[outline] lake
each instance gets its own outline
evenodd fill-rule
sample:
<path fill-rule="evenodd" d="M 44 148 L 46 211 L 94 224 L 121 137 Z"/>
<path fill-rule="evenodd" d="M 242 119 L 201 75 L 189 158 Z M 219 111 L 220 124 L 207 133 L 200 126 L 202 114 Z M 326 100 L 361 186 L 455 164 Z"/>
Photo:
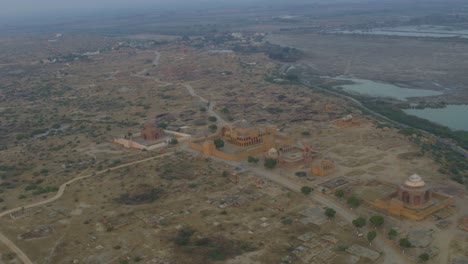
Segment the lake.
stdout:
<path fill-rule="evenodd" d="M 405 113 L 429 120 L 433 122 L 441 125 L 446 126 L 453 130 L 463 130 L 468 131 L 468 105 L 449 105 L 445 108 L 436 108 L 414 109 L 408 109 L 404 110 Z"/>
<path fill-rule="evenodd" d="M 464 29 L 459 29 L 448 27 L 437 26 L 429 25 L 423 25 L 419 26 L 405 26 L 389 28 L 378 28 L 367 30 L 331 30 L 327 33 L 352 34 L 377 35 L 399 36 L 408 37 L 419 37 L 442 38 L 468 38 L 468 30 Z"/>
<path fill-rule="evenodd" d="M 342 77 L 337 77 L 332 79 L 343 80 L 349 80 L 355 83 L 353 84 L 340 85 L 345 91 L 357 93 L 374 97 L 379 97 L 392 98 L 403 101 L 407 101 L 408 98 L 415 97 L 437 96 L 443 94 L 443 92 L 431 90 L 418 89 L 402 88 L 398 86 L 392 84 L 372 81 L 371 80 L 361 79 Z"/>

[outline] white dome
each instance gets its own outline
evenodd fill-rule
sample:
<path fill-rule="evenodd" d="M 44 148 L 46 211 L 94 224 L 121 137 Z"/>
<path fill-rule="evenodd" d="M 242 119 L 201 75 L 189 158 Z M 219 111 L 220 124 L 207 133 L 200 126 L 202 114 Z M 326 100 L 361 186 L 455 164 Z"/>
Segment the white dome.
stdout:
<path fill-rule="evenodd" d="M 406 180 L 404 184 L 407 186 L 412 187 L 421 187 L 425 186 L 425 183 L 419 175 L 415 174 L 413 174 Z"/>
<path fill-rule="evenodd" d="M 268 156 L 272 158 L 278 158 L 279 154 L 277 149 L 275 148 L 271 148 L 268 152 Z"/>

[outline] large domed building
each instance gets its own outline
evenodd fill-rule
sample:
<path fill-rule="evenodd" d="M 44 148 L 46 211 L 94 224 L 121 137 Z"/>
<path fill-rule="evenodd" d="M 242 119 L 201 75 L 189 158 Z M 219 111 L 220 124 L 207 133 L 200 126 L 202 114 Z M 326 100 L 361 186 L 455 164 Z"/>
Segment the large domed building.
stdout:
<path fill-rule="evenodd" d="M 401 185 L 399 186 L 398 193 L 398 199 L 402 201 L 406 207 L 414 208 L 418 208 L 426 206 L 430 202 L 431 198 L 431 192 L 421 177 L 417 174 L 413 174 Z"/>

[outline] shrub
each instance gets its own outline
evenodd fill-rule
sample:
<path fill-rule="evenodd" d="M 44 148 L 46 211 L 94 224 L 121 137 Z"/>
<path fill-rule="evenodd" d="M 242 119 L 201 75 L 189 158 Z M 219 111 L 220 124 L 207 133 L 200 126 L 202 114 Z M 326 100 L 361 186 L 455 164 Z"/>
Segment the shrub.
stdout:
<path fill-rule="evenodd" d="M 176 138 L 172 138 L 169 142 L 169 144 L 174 145 L 178 144 L 178 140 Z"/>
<path fill-rule="evenodd" d="M 335 196 L 339 198 L 343 198 L 344 196 L 344 191 L 342 190 L 338 190 L 335 192 Z"/>
<path fill-rule="evenodd" d="M 273 169 L 277 164 L 277 163 L 276 159 L 269 158 L 265 160 L 264 165 L 265 167 L 269 169 Z"/>
<path fill-rule="evenodd" d="M 304 136 L 310 136 L 310 132 L 308 131 L 303 131 L 301 134 Z"/>
<path fill-rule="evenodd" d="M 211 116 L 207 119 L 211 122 L 216 122 L 217 121 L 217 117 L 213 116 Z"/>
<path fill-rule="evenodd" d="M 210 250 L 209 253 L 208 252 L 210 258 L 216 260 L 221 260 L 225 259 L 225 255 L 217 248 Z"/>
<path fill-rule="evenodd" d="M 396 230 L 392 229 L 388 232 L 388 235 L 389 239 L 394 239 L 398 234 Z"/>
<path fill-rule="evenodd" d="M 305 195 L 309 195 L 313 190 L 313 188 L 308 186 L 304 186 L 301 188 L 301 192 Z"/>
<path fill-rule="evenodd" d="M 213 125 L 215 124 L 211 125 L 208 127 L 211 131 L 216 131 L 218 129 L 217 125 Z"/>
<path fill-rule="evenodd" d="M 225 144 L 223 140 L 221 139 L 216 139 L 215 138 L 214 143 L 217 149 L 224 147 Z"/>
<path fill-rule="evenodd" d="M 369 242 L 370 243 L 374 240 L 377 235 L 376 231 L 372 230 L 373 231 L 369 231 L 367 234 L 367 239 Z"/>
<path fill-rule="evenodd" d="M 413 247 L 412 246 L 412 245 L 410 241 L 406 238 L 403 238 L 399 240 L 399 243 L 400 247 L 407 248 Z"/>
<path fill-rule="evenodd" d="M 259 159 L 253 156 L 249 156 L 248 158 L 248 162 L 251 163 L 257 164 L 259 161 Z"/>
<path fill-rule="evenodd" d="M 325 214 L 329 219 L 330 217 L 330 219 L 335 217 L 336 213 L 336 211 L 334 209 L 330 208 L 326 208 L 325 210 Z"/>
<path fill-rule="evenodd" d="M 427 253 L 422 253 L 424 254 L 419 255 L 419 259 L 423 262 L 427 262 L 428 261 L 430 257 Z"/>
<path fill-rule="evenodd" d="M 375 227 L 379 227 L 379 226 L 383 225 L 384 221 L 384 217 L 380 215 L 376 215 L 372 216 L 369 220 Z"/>
<path fill-rule="evenodd" d="M 355 196 L 352 196 L 348 198 L 347 201 L 348 204 L 353 207 L 358 207 L 360 204 L 360 200 L 359 198 Z"/>
<path fill-rule="evenodd" d="M 355 226 L 359 228 L 364 227 L 366 224 L 366 219 L 362 217 L 358 217 L 358 218 L 353 220 L 352 223 Z"/>

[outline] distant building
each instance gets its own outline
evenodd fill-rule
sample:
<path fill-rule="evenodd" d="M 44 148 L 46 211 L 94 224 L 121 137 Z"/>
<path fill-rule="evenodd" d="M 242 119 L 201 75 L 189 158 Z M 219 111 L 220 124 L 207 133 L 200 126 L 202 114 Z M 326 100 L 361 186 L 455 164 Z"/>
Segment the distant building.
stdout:
<path fill-rule="evenodd" d="M 156 128 L 153 124 L 147 123 L 144 128 L 140 133 L 141 136 L 144 140 L 149 141 L 154 141 L 163 138 L 165 135 L 164 130 L 159 128 Z"/>
<path fill-rule="evenodd" d="M 277 145 L 282 145 L 290 143 L 291 139 L 283 135 L 278 134 L 276 126 L 264 125 L 252 126 L 245 119 L 219 128 L 216 134 L 208 136 L 196 138 L 191 141 L 189 145 L 192 149 L 197 150 L 206 155 L 210 155 L 229 160 L 238 160 L 247 158 L 248 156 L 261 154 L 266 152 Z M 226 143 L 225 147 L 221 149 L 217 149 L 214 143 L 214 139 L 221 139 Z"/>
<path fill-rule="evenodd" d="M 413 174 L 402 184 L 398 186 L 388 183 L 375 180 L 357 187 L 356 192 L 358 196 L 362 198 L 364 202 L 377 208 L 382 209 L 396 216 L 403 216 L 415 220 L 421 220 L 448 206 L 454 202 L 452 197 L 441 193 L 435 192 L 430 189 L 419 175 Z"/>

